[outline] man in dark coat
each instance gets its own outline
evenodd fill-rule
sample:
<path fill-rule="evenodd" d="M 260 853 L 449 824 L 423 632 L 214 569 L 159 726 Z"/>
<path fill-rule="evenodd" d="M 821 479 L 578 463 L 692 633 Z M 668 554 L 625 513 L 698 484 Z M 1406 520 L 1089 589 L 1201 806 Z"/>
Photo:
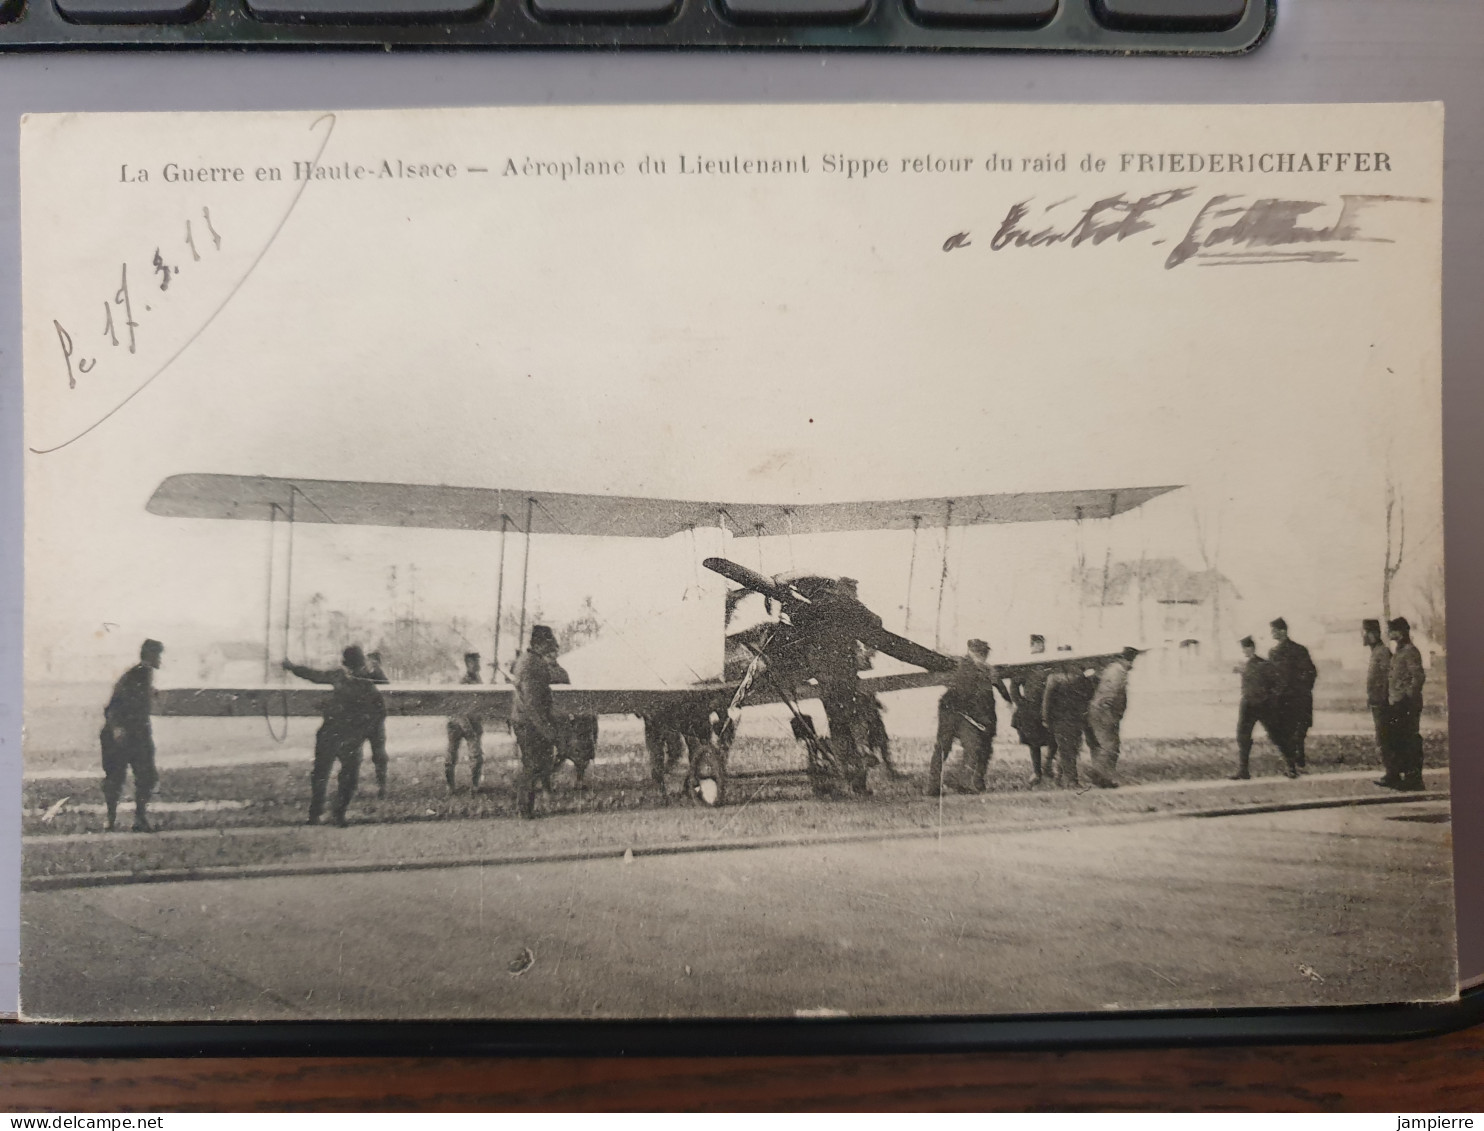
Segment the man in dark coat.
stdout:
<path fill-rule="evenodd" d="M 811 603 L 794 614 L 794 625 L 807 643 L 806 670 L 815 680 L 829 727 L 828 749 L 845 784 L 857 795 L 868 794 L 867 778 L 869 766 L 865 751 L 869 747 L 871 722 L 860 681 L 861 643 L 872 638 L 881 628 L 881 620 L 858 599 L 856 579 L 842 578 L 812 596 Z M 815 767 L 811 774 L 817 789 L 830 790 L 834 787 L 824 781 L 824 767 Z"/>
<path fill-rule="evenodd" d="M 1047 679 L 1042 708 L 1042 722 L 1051 735 L 1055 747 L 1057 785 L 1076 788 L 1079 784 L 1078 760 L 1084 733 L 1088 727 L 1088 709 L 1097 686 L 1093 671 L 1074 664 L 1061 667 L 1050 673 Z"/>
<path fill-rule="evenodd" d="M 1239 670 L 1241 674 L 1241 692 L 1237 728 L 1239 768 L 1229 780 L 1248 780 L 1250 776 L 1250 756 L 1255 726 L 1260 722 L 1276 745 L 1280 745 L 1270 720 L 1272 689 L 1272 674 L 1269 662 L 1259 655 L 1253 637 L 1247 635 L 1240 642 L 1246 661 Z"/>
<path fill-rule="evenodd" d="M 1313 721 L 1313 688 L 1317 678 L 1317 670 L 1306 647 L 1289 639 L 1287 622 L 1281 617 L 1271 621 L 1272 636 L 1276 643 L 1269 653 L 1273 683 L 1272 711 L 1273 725 L 1279 729 L 1279 744 L 1291 769 L 1297 773 L 1306 773 L 1305 740 Z"/>
<path fill-rule="evenodd" d="M 319 824 L 324 810 L 330 770 L 338 762 L 337 791 L 331 806 L 332 821 L 339 827 L 345 827 L 348 807 L 356 792 L 362 755 L 362 747 L 385 717 L 385 705 L 377 686 L 369 676 L 364 655 L 359 646 L 352 645 L 342 650 L 342 667 L 326 670 L 312 669 L 283 659 L 283 668 L 308 681 L 332 686 L 332 690 L 323 708 L 323 721 L 317 733 L 311 779 L 309 824 Z"/>
<path fill-rule="evenodd" d="M 1010 725 L 1017 731 L 1021 743 L 1029 749 L 1033 770 L 1029 785 L 1039 784 L 1043 779 L 1042 751 L 1051 744 L 1051 735 L 1042 721 L 1042 708 L 1049 667 L 1038 665 L 1011 680 L 1009 688 L 1014 706 Z M 1035 657 L 1045 653 L 1045 641 L 1042 635 L 1031 635 L 1030 650 Z"/>
<path fill-rule="evenodd" d="M 133 828 L 137 832 L 154 832 L 147 818 L 147 803 L 159 779 L 154 762 L 155 750 L 152 735 L 151 712 L 153 695 L 152 676 L 161 664 L 163 644 L 148 638 L 140 648 L 140 661 L 120 677 L 105 708 L 105 719 L 100 738 L 108 830 L 114 830 L 117 808 L 129 770 L 134 773 L 136 813 Z"/>
<path fill-rule="evenodd" d="M 550 778 L 554 765 L 555 748 L 559 735 L 551 691 L 559 647 L 554 634 L 547 625 L 534 625 L 528 647 L 517 660 L 512 676 L 514 687 L 511 721 L 519 752 L 521 767 L 517 779 L 517 812 L 522 819 L 532 819 L 535 814 L 535 799 L 538 786 Z"/>
<path fill-rule="evenodd" d="M 1422 691 L 1425 678 L 1420 652 L 1411 640 L 1409 622 L 1402 616 L 1390 621 L 1388 625 L 1389 636 L 1397 646 L 1391 658 L 1388 675 L 1388 694 L 1390 702 L 1388 734 L 1399 779 L 1397 789 L 1408 791 L 1423 790 L 1423 751 L 1420 733 L 1420 717 L 1423 705 Z"/>
<path fill-rule="evenodd" d="M 1363 642 L 1369 651 L 1366 686 L 1367 703 L 1372 715 L 1378 753 L 1383 767 L 1383 777 L 1374 783 L 1385 788 L 1398 788 L 1401 779 L 1389 734 L 1390 703 L 1389 692 L 1389 673 L 1392 656 L 1382 637 L 1379 619 L 1365 619 L 1362 625 Z"/>
<path fill-rule="evenodd" d="M 944 767 L 956 739 L 963 749 L 964 765 L 970 776 L 970 784 L 973 792 L 983 792 L 997 726 L 995 694 L 999 694 L 1008 702 L 1014 701 L 989 660 L 990 649 L 986 641 L 975 639 L 968 642 L 966 655 L 962 657 L 947 689 L 939 701 L 938 728 L 929 772 L 928 793 L 935 796 L 941 793 Z"/>

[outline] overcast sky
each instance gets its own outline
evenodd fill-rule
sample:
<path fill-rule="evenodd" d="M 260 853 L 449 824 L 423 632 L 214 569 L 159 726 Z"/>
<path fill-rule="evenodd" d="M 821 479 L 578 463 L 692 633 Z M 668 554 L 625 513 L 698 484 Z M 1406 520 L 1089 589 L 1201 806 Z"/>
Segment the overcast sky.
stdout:
<path fill-rule="evenodd" d="M 1280 612 L 1299 624 L 1377 609 L 1388 476 L 1405 497 L 1408 546 L 1399 607 L 1442 554 L 1438 345 L 1440 113 L 1432 108 L 862 108 L 342 113 L 332 124 L 308 114 L 30 118 L 22 142 L 27 443 L 51 448 L 86 428 L 159 373 L 114 415 L 67 448 L 27 458 L 28 642 L 93 641 L 105 623 L 128 639 L 186 624 L 223 637 L 262 636 L 268 530 L 260 523 L 155 518 L 143 506 L 165 476 L 204 471 L 780 502 L 1175 484 L 1187 489 L 1080 535 L 1087 558 L 1175 555 L 1198 568 L 1197 519 L 1260 624 Z M 297 533 L 295 593 L 324 592 L 333 608 L 385 608 L 387 566 L 416 564 L 420 605 L 481 620 L 493 612 L 495 536 L 315 527 Z M 1384 192 L 1433 202 L 1394 202 L 1367 214 L 1365 232 L 1390 242 L 1343 243 L 1345 262 L 1165 266 L 1166 255 L 1211 196 L 1312 198 L 1332 223 L 1342 194 Z M 1061 526 L 954 531 L 944 633 L 1024 632 L 1054 616 L 1054 585 L 1076 562 L 1078 532 Z M 735 543 L 743 563 L 852 573 L 889 622 L 904 615 L 911 567 L 914 635 L 931 640 L 941 542 L 925 531 L 914 567 L 906 533 Z M 617 619 L 672 551 L 546 537 L 532 548 L 532 592 L 553 616 L 569 615 L 587 595 Z M 1013 203 L 1060 204 L 1039 221 L 1067 226 L 1096 198 L 1193 188 L 1155 229 L 1121 242 L 991 250 L 991 236 Z M 1390 174 L 1118 174 L 1119 152 L 1388 151 Z M 455 179 L 292 180 L 328 134 L 322 165 L 425 162 L 457 165 Z M 733 155 L 808 159 L 808 175 L 678 176 L 676 157 Z M 624 160 L 623 176 L 501 176 L 509 158 Z M 986 173 L 983 155 L 1067 154 L 1066 172 Z M 973 154 L 973 173 L 906 175 L 902 155 Z M 888 158 L 891 171 L 864 179 L 823 172 L 825 153 Z M 243 183 L 165 182 L 166 163 L 244 169 Z M 126 262 L 136 342 L 130 355 L 118 289 Z M 1084 153 L 1105 155 L 1115 169 L 1091 176 L 1075 169 Z M 643 155 L 668 159 L 667 176 L 637 172 Z M 180 270 L 161 291 L 154 251 Z M 72 389 L 57 324 L 72 341 Z M 286 179 L 259 183 L 255 169 L 274 165 Z M 962 231 L 970 245 L 945 253 L 944 240 Z"/>

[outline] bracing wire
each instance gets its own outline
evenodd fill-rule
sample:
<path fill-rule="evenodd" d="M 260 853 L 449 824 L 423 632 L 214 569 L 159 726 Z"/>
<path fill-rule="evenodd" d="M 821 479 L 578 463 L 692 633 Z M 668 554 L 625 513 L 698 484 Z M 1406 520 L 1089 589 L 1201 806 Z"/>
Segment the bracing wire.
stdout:
<path fill-rule="evenodd" d="M 903 635 L 910 635 L 911 611 L 915 571 L 915 560 L 918 544 L 918 538 L 921 521 L 921 515 L 913 515 L 911 554 L 909 560 L 909 566 Z"/>
<path fill-rule="evenodd" d="M 934 649 L 940 648 L 942 606 L 949 572 L 949 543 L 954 500 L 949 499 L 946 506 L 943 534 L 941 567 L 938 591 L 934 633 Z"/>
<path fill-rule="evenodd" d="M 271 650 L 273 630 L 272 612 L 274 551 L 277 517 L 280 509 L 277 503 L 270 503 L 266 596 L 265 602 L 264 683 L 268 683 L 271 673 Z M 289 726 L 288 720 L 287 691 L 285 687 L 282 691 L 282 713 L 283 729 L 282 734 L 276 733 L 269 710 L 269 698 L 266 693 L 263 699 L 263 716 L 270 737 L 277 743 L 281 744 L 287 740 Z M 286 680 L 287 673 L 280 671 L 281 682 Z"/>

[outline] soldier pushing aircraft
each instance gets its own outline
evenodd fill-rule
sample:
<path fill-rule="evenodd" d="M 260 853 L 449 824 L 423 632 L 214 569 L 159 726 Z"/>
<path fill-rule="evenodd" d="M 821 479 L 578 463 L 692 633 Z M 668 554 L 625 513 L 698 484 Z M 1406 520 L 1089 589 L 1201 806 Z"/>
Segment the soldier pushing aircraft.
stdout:
<path fill-rule="evenodd" d="M 1038 665 L 1013 679 L 1009 686 L 1014 708 L 1010 725 L 1017 731 L 1021 743 L 1029 749 L 1033 771 L 1029 784 L 1036 785 L 1043 780 L 1042 749 L 1047 751 L 1046 772 L 1050 770 L 1052 736 L 1041 719 L 1046 683 L 1049 673 L 1046 667 Z M 1045 653 L 1045 637 L 1037 634 L 1030 637 L 1030 650 L 1032 655 L 1039 656 Z"/>
<path fill-rule="evenodd" d="M 483 755 L 482 745 L 483 719 L 476 711 L 450 717 L 447 721 L 447 750 L 444 767 L 447 786 L 450 792 L 456 790 L 456 769 L 461 742 L 468 745 L 471 773 L 471 789 L 477 791 L 481 786 Z M 460 681 L 460 685 L 477 685 L 482 683 L 480 674 L 481 658 L 479 653 L 471 652 L 464 655 L 465 672 Z"/>
<path fill-rule="evenodd" d="M 107 811 L 107 829 L 114 830 L 117 808 L 128 773 L 132 769 L 134 775 L 136 812 L 133 828 L 135 832 L 154 832 L 147 818 L 147 803 L 159 779 L 154 762 L 155 749 L 152 736 L 151 712 L 153 691 L 152 674 L 160 666 L 164 645 L 148 638 L 140 648 L 140 661 L 120 677 L 105 708 L 105 722 L 100 734 L 104 776 L 103 789 Z"/>
<path fill-rule="evenodd" d="M 963 749 L 964 762 L 974 792 L 983 792 L 997 726 L 995 695 L 997 691 L 1009 704 L 1014 701 L 989 660 L 990 647 L 984 640 L 973 639 L 967 643 L 968 653 L 961 659 L 948 688 L 939 700 L 938 727 L 929 773 L 928 794 L 936 797 L 942 790 L 944 765 L 956 739 Z"/>
<path fill-rule="evenodd" d="M 311 682 L 330 685 L 333 689 L 323 709 L 323 720 L 316 736 L 311 782 L 311 797 L 308 822 L 319 824 L 325 805 L 330 769 L 338 761 L 337 792 L 330 806 L 334 825 L 345 827 L 348 807 L 357 787 L 363 747 L 379 723 L 384 725 L 385 705 L 377 686 L 368 675 L 364 654 L 359 646 L 351 645 L 342 650 L 342 667 L 326 670 L 311 669 L 284 659 L 281 664 L 285 670 Z"/>

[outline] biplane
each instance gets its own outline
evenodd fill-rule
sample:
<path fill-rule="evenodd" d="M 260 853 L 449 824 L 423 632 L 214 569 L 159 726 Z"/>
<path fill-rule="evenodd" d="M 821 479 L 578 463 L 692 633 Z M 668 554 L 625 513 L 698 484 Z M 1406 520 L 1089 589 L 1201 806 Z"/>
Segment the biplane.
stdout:
<path fill-rule="evenodd" d="M 600 641 L 561 657 L 574 682 L 552 688 L 555 710 L 562 717 L 624 715 L 645 718 L 647 740 L 652 720 L 711 717 L 704 735 L 681 726 L 691 751 L 687 788 L 708 806 L 724 803 L 728 754 L 742 707 L 783 702 L 795 716 L 794 734 L 805 743 L 812 773 L 829 741 L 817 735 L 798 705 L 821 694 L 805 658 L 818 634 L 841 631 L 839 610 L 848 609 L 863 655 L 884 654 L 899 662 L 896 672 L 860 674 L 859 687 L 867 694 L 943 685 L 959 661 L 891 631 L 834 578 L 802 574 L 770 576 L 733 562 L 725 553 L 730 538 L 896 530 L 944 529 L 953 527 L 1113 518 L 1178 487 L 1165 486 L 786 505 L 698 501 L 436 485 L 188 473 L 164 479 L 146 506 L 155 515 L 198 520 L 244 520 L 286 525 L 291 585 L 293 530 L 300 523 L 486 531 L 499 536 L 494 653 L 498 662 L 505 588 L 506 540 L 512 533 L 524 539 L 519 640 L 524 634 L 531 538 L 540 534 L 650 540 L 661 544 L 661 557 L 685 561 L 685 585 L 653 623 L 669 620 L 660 652 L 634 664 L 634 641 Z M 171 716 L 310 716 L 319 714 L 325 692 L 310 686 L 270 685 L 267 658 L 263 687 L 176 687 L 159 692 L 157 714 Z M 498 682 L 481 685 L 389 685 L 382 689 L 388 715 L 477 716 L 496 721 L 509 718 L 514 689 Z M 1116 654 L 1060 653 L 996 664 L 1011 679 L 1031 668 L 1069 663 L 1099 666 Z M 727 632 L 736 607 L 748 597 L 762 598 L 765 613 L 746 628 Z M 286 601 L 282 650 L 287 651 L 289 605 Z M 599 663 L 604 652 L 630 662 Z"/>

